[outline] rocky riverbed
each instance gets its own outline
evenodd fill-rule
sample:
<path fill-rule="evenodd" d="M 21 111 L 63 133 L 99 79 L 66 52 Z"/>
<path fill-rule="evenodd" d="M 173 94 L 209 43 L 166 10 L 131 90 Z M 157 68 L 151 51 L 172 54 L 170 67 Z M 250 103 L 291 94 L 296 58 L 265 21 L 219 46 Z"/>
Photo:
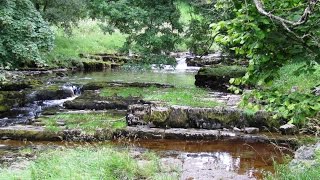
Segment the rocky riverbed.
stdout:
<path fill-rule="evenodd" d="M 174 173 L 181 172 L 176 176 L 182 179 L 212 179 L 216 178 L 229 179 L 242 179 L 259 178 L 261 173 L 259 165 L 251 165 L 246 168 L 238 164 L 247 161 L 245 157 L 256 158 L 271 144 L 276 144 L 280 147 L 295 148 L 297 144 L 297 136 L 285 136 L 279 134 L 280 123 L 272 121 L 270 114 L 262 111 L 255 114 L 251 114 L 237 107 L 241 96 L 227 93 L 223 84 L 223 92 L 218 92 L 211 89 L 202 89 L 195 87 L 195 72 L 181 70 L 177 71 L 168 68 L 163 71 L 135 72 L 119 70 L 109 70 L 102 72 L 82 72 L 74 73 L 66 71 L 47 71 L 28 72 L 21 74 L 17 72 L 16 83 L 8 82 L 2 85 L 0 89 L 1 112 L 0 117 L 0 135 L 4 145 L 13 140 L 32 141 L 52 141 L 93 142 L 110 140 L 129 139 L 129 146 L 160 151 L 161 163 L 166 167 L 173 165 L 175 170 L 163 170 L 168 173 Z M 242 145 L 247 144 L 255 150 L 245 154 L 232 154 L 228 149 L 234 148 L 235 143 L 238 148 L 234 151 L 242 151 Z M 218 143 L 226 143 L 223 149 L 206 149 L 208 144 L 212 146 Z M 197 151 L 187 150 L 190 146 L 196 146 L 207 141 Z M 182 148 L 174 149 L 175 144 L 186 143 Z M 267 171 L 272 171 L 271 164 L 269 161 Z M 276 154 L 274 151 L 270 151 L 266 157 Z M 28 77 L 26 82 L 17 77 Z M 158 148 L 162 146 L 169 146 L 164 149 Z M 135 148 L 132 153 L 137 153 Z M 259 164 L 265 160 L 259 160 Z M 122 144 L 116 143 L 117 146 Z"/>

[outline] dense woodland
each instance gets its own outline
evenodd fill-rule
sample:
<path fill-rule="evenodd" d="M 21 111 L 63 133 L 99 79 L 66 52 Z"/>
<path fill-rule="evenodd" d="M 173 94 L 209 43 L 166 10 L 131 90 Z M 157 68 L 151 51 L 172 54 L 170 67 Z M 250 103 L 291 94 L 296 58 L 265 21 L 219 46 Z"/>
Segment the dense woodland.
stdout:
<path fill-rule="evenodd" d="M 0 0 L 0 68 L 6 70 L 24 67 L 43 67 L 48 68 L 69 67 L 77 63 L 80 53 L 117 52 L 126 54 L 130 51 L 142 58 L 138 63 L 146 65 L 153 64 L 168 64 L 174 66 L 176 63 L 175 59 L 168 56 L 169 52 L 189 51 L 193 54 L 201 56 L 218 51 L 248 63 L 245 76 L 230 79 L 231 86 L 229 90 L 242 96 L 241 107 L 251 114 L 263 109 L 273 113 L 274 120 L 295 124 L 305 132 L 317 135 L 320 131 L 320 89 L 320 2 L 316 0 L 187 0 L 40 0 Z M 251 90 L 243 93 L 244 87 Z"/>

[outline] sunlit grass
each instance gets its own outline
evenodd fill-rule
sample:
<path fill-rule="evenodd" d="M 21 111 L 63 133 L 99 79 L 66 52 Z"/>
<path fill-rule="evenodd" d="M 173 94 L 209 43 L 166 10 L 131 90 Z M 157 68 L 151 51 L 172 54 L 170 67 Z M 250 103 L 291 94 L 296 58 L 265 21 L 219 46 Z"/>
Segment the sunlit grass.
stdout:
<path fill-rule="evenodd" d="M 160 171 L 157 158 L 149 158 L 147 162 L 140 165 L 137 160 L 132 158 L 129 152 L 117 150 L 110 147 L 79 147 L 74 149 L 68 149 L 66 148 L 46 151 L 39 154 L 37 159 L 30 164 L 26 169 L 14 170 L 7 168 L 2 168 L 0 171 L 0 179 L 4 179 L 8 180 L 15 179 L 60 179 L 108 179 L 112 180 L 123 179 L 157 179 L 157 173 Z"/>
<path fill-rule="evenodd" d="M 316 66 L 316 72 L 312 73 L 307 73 L 301 70 L 298 69 L 303 66 L 303 63 L 291 63 L 287 65 L 286 65 L 279 70 L 279 73 L 278 78 L 276 78 L 271 86 L 272 88 L 276 89 L 281 93 L 288 93 L 294 86 L 299 92 L 306 93 L 310 93 L 312 88 L 320 84 L 320 66 Z"/>
<path fill-rule="evenodd" d="M 101 91 L 101 96 L 105 96 L 109 97 L 109 96 L 132 97 L 139 97 L 145 100 L 154 101 L 161 101 L 166 103 L 170 105 L 180 105 L 196 107 L 214 107 L 220 104 L 216 101 L 205 99 L 208 95 L 208 91 L 204 89 L 194 87 L 192 88 L 163 88 L 149 87 L 145 88 L 127 87 L 119 87 L 117 88 L 106 88 Z"/>
<path fill-rule="evenodd" d="M 94 133 L 98 128 L 107 129 L 121 129 L 127 126 L 123 115 L 108 113 L 97 113 L 91 112 L 93 113 L 78 113 L 80 114 L 72 113 L 65 113 L 52 116 L 48 117 L 43 117 L 40 119 L 45 125 L 48 130 L 55 131 L 59 131 L 60 129 L 57 122 L 60 121 L 64 122 L 67 129 L 80 129 L 88 133 Z"/>
<path fill-rule="evenodd" d="M 101 53 L 113 53 L 118 52 L 123 45 L 127 36 L 118 32 L 111 34 L 105 33 L 101 30 L 99 26 L 99 22 L 87 19 L 86 20 L 80 21 L 78 26 L 72 28 L 72 34 L 70 35 L 66 34 L 63 29 L 55 28 L 56 37 L 55 42 L 55 46 L 52 52 L 47 55 L 47 59 L 52 62 L 59 61 L 64 61 L 72 59 L 78 58 L 80 53 L 88 54 Z"/>
<path fill-rule="evenodd" d="M 319 179 L 320 169 L 319 163 L 320 161 L 320 153 L 319 150 L 316 154 L 315 160 L 317 164 L 312 165 L 307 162 L 301 162 L 297 164 L 294 166 L 290 166 L 289 163 L 289 159 L 287 163 L 283 164 L 275 164 L 275 173 L 273 174 L 270 173 L 266 175 L 265 179 L 271 180 L 275 179 L 280 180 L 298 180 L 296 179 L 303 180 L 308 180 Z"/>

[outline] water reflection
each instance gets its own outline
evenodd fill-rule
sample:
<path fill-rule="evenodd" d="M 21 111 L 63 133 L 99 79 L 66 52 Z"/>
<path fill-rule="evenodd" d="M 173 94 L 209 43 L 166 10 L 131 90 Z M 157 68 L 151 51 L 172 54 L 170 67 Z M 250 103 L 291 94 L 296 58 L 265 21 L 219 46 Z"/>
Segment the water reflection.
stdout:
<path fill-rule="evenodd" d="M 234 140 L 195 141 L 163 140 L 139 140 L 131 143 L 132 146 L 145 148 L 154 150 L 165 156 L 171 156 L 175 154 L 177 158 L 180 158 L 197 168 L 202 169 L 222 169 L 228 171 L 233 171 L 242 174 L 246 174 L 251 177 L 261 177 L 263 171 L 273 171 L 273 163 L 275 162 L 282 163 L 284 154 L 288 154 L 291 152 L 280 152 L 279 149 L 274 147 L 274 145 L 263 143 L 251 143 L 242 141 Z"/>

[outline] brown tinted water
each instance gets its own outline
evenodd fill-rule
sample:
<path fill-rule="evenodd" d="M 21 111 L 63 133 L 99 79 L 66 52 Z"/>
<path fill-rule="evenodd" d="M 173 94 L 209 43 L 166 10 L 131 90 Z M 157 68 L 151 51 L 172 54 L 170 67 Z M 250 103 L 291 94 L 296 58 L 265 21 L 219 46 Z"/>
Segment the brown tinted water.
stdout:
<path fill-rule="evenodd" d="M 223 165 L 224 170 L 231 171 L 241 174 L 246 174 L 252 177 L 261 178 L 263 171 L 273 172 L 273 162 L 282 163 L 284 155 L 291 155 L 289 151 L 280 151 L 278 147 L 270 144 L 262 143 L 248 143 L 243 141 L 233 140 L 223 140 L 201 141 L 170 140 L 148 140 L 126 141 L 119 141 L 100 143 L 76 143 L 43 141 L 39 142 L 19 141 L 7 140 L 5 141 L 0 141 L 0 153 L 1 157 L 6 152 L 12 151 L 26 147 L 41 146 L 47 146 L 53 148 L 57 146 L 64 146 L 71 147 L 83 145 L 88 145 L 101 146 L 113 144 L 117 147 L 128 147 L 141 150 L 151 150 L 157 152 L 162 157 L 171 157 L 183 159 L 193 159 L 205 163 L 210 161 L 211 163 Z"/>
<path fill-rule="evenodd" d="M 284 151 L 280 151 L 280 147 L 270 144 L 256 142 L 255 144 L 237 140 L 224 140 L 202 141 L 192 141 L 170 140 L 139 140 L 128 143 L 133 146 L 150 149 L 163 154 L 165 151 L 164 155 L 175 156 L 186 158 L 194 158 L 198 160 L 200 159 L 207 162 L 212 161 L 215 163 L 221 163 L 229 171 L 234 171 L 240 174 L 247 174 L 248 176 L 255 177 L 259 179 L 262 177 L 264 171 L 274 172 L 273 163 L 283 163 L 285 155 L 292 155 L 289 150 Z"/>

